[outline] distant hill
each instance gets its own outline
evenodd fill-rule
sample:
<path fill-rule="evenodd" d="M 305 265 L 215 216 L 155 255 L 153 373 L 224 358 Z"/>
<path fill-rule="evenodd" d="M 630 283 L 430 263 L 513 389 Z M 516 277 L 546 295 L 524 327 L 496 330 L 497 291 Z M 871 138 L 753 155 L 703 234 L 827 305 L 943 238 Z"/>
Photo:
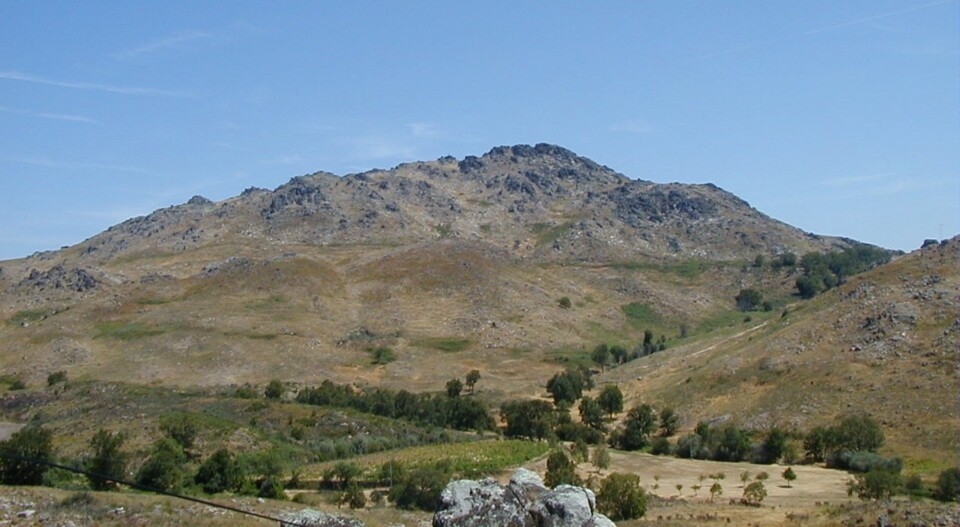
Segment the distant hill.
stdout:
<path fill-rule="evenodd" d="M 925 452 L 947 438 L 944 426 L 953 424 L 944 391 L 956 386 L 956 341 L 957 241 L 933 246 L 862 275 L 810 301 L 800 301 L 793 286 L 801 270 L 776 264 L 780 255 L 841 250 L 859 245 L 853 240 L 816 236 L 770 218 L 714 185 L 663 184 L 634 180 L 555 145 L 497 147 L 480 157 L 446 158 L 340 177 L 323 172 L 295 178 L 274 190 L 251 189 L 217 203 L 201 197 L 124 222 L 73 247 L 0 263 L 0 365 L 5 377 L 41 385 L 50 373 L 64 369 L 72 377 L 184 386 L 262 383 L 274 378 L 304 383 L 333 381 L 439 391 L 447 380 L 476 368 L 483 374 L 478 390 L 490 399 L 541 394 L 544 381 L 567 363 L 588 363 L 588 351 L 601 342 L 635 348 L 647 329 L 666 339 L 667 350 L 605 372 L 600 380 L 622 383 L 631 399 L 677 406 L 689 421 L 727 417 L 759 426 L 775 423 L 800 427 L 860 408 L 882 415 L 897 441 L 914 442 Z M 743 287 L 761 290 L 771 310 L 742 314 L 733 299 Z M 918 419 L 936 422 L 926 440 L 909 436 Z M 391 347 L 395 361 L 373 365 L 371 348 Z"/>

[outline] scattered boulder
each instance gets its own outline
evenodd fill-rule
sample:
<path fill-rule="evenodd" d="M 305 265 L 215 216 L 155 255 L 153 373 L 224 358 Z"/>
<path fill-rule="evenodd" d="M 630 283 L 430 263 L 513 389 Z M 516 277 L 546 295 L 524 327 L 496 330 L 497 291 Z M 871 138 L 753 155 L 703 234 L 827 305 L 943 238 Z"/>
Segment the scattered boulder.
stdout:
<path fill-rule="evenodd" d="M 305 509 L 297 512 L 285 514 L 282 519 L 281 527 L 365 527 L 365 524 L 359 520 L 337 516 L 311 509 Z"/>
<path fill-rule="evenodd" d="M 536 473 L 520 468 L 514 474 L 506 487 L 489 478 L 481 481 L 463 480 L 451 482 L 441 494 L 441 503 L 433 519 L 433 527 L 481 527 L 494 525 L 508 527 L 608 527 L 616 525 L 605 516 L 596 512 L 596 501 L 594 493 L 589 489 L 563 484 L 552 490 L 548 489 Z"/>

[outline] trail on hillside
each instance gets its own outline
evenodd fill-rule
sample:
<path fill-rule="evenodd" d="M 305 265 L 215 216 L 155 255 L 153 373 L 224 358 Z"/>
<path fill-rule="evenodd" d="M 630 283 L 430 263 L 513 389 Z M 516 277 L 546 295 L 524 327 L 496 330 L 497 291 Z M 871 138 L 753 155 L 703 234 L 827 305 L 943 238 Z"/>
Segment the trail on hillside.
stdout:
<path fill-rule="evenodd" d="M 768 321 L 764 321 L 764 322 L 743 331 L 725 338 L 703 349 L 688 355 L 686 358 L 697 356 L 713 349 L 732 340 L 740 337 L 744 335 L 755 331 L 767 325 Z"/>

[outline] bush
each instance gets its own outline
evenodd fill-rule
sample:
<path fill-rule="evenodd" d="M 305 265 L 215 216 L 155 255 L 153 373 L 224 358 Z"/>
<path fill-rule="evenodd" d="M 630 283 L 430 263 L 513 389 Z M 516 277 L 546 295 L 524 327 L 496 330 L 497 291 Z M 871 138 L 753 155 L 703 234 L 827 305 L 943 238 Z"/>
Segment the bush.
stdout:
<path fill-rule="evenodd" d="M 940 473 L 937 480 L 935 494 L 936 499 L 943 501 L 960 501 L 960 469 L 955 467 L 944 470 Z"/>
<path fill-rule="evenodd" d="M 180 445 L 184 449 L 189 449 L 193 447 L 195 440 L 200 428 L 199 418 L 190 414 L 177 413 L 160 416 L 160 427 L 161 431 Z"/>
<path fill-rule="evenodd" d="M 634 519 L 642 517 L 646 511 L 646 495 L 641 487 L 639 476 L 632 474 L 613 473 L 603 480 L 596 497 L 598 509 L 612 520 L 617 521 Z"/>
<path fill-rule="evenodd" d="M 378 365 L 385 365 L 396 360 L 396 356 L 394 352 L 390 347 L 382 346 L 369 350 L 372 358 L 372 363 Z"/>
<path fill-rule="evenodd" d="M 761 307 L 763 302 L 763 296 L 761 292 L 751 288 L 741 289 L 735 298 L 737 307 L 741 311 L 754 311 Z"/>
<path fill-rule="evenodd" d="M 204 492 L 212 494 L 227 491 L 238 491 L 243 486 L 245 479 L 244 471 L 232 453 L 222 447 L 217 451 L 200 466 L 194 480 L 203 488 Z"/>
<path fill-rule="evenodd" d="M 136 480 L 139 484 L 162 490 L 175 491 L 181 489 L 186 475 L 183 465 L 187 462 L 187 458 L 180 444 L 169 438 L 162 438 L 155 443 L 151 455 L 137 473 Z"/>
<path fill-rule="evenodd" d="M 831 454 L 827 459 L 827 466 L 831 468 L 836 468 L 850 470 L 856 472 L 864 473 L 875 470 L 884 470 L 898 472 L 902 469 L 903 463 L 900 458 L 886 458 L 873 452 L 855 451 L 857 452 L 846 451 L 842 451 Z"/>
<path fill-rule="evenodd" d="M 278 399 L 282 398 L 286 391 L 286 389 L 281 381 L 277 379 L 272 379 L 268 384 L 264 392 L 266 398 L 271 399 Z"/>
<path fill-rule="evenodd" d="M 120 450 L 127 437 L 122 433 L 111 433 L 101 428 L 93 437 L 90 442 L 94 450 L 94 455 L 86 464 L 87 470 L 93 473 L 111 479 L 105 479 L 97 476 L 87 475 L 91 489 L 99 491 L 112 490 L 117 487 L 114 480 L 125 480 L 128 456 Z"/>
<path fill-rule="evenodd" d="M 657 436 L 659 437 L 654 438 L 651 444 L 651 454 L 656 455 L 671 455 L 673 451 L 673 448 L 668 439 L 662 436 Z"/>
<path fill-rule="evenodd" d="M 743 493 L 743 500 L 746 505 L 759 506 L 763 499 L 767 496 L 767 492 L 762 481 L 755 481 L 745 486 Z"/>
<path fill-rule="evenodd" d="M 12 456 L 46 462 L 53 461 L 52 432 L 39 426 L 30 425 L 11 435 L 8 440 L 0 442 L 0 483 L 7 485 L 41 485 L 45 474 L 49 467 L 43 464 L 7 457 Z"/>
<path fill-rule="evenodd" d="M 439 504 L 440 496 L 450 477 L 443 471 L 435 467 L 422 467 L 405 473 L 396 479 L 396 483 L 390 488 L 389 498 L 399 509 L 419 509 L 432 512 L 436 510 Z"/>
<path fill-rule="evenodd" d="M 277 477 L 271 476 L 261 478 L 257 482 L 257 496 L 261 498 L 280 500 L 285 500 L 286 496 L 282 482 Z"/>
<path fill-rule="evenodd" d="M 564 296 L 559 299 L 558 303 L 559 307 L 563 308 L 564 309 L 569 309 L 572 305 L 572 303 L 569 297 Z"/>
<path fill-rule="evenodd" d="M 848 495 L 856 494 L 861 500 L 885 500 L 889 498 L 900 491 L 902 484 L 900 473 L 889 470 L 881 469 L 876 469 L 863 474 L 857 474 L 854 480 L 848 482 Z"/>
<path fill-rule="evenodd" d="M 47 382 L 48 386 L 52 386 L 56 384 L 63 383 L 67 381 L 67 372 L 62 370 L 49 374 L 47 378 Z"/>
<path fill-rule="evenodd" d="M 548 456 L 547 463 L 547 469 L 544 480 L 546 486 L 552 488 L 562 484 L 579 485 L 583 482 L 576 473 L 576 465 L 563 450 L 555 450 Z"/>

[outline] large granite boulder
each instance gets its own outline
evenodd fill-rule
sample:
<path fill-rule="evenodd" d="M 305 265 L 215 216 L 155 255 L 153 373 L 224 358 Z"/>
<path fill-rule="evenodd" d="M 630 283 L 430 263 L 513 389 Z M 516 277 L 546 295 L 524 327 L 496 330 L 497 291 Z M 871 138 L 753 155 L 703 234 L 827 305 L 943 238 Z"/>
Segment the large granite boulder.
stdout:
<path fill-rule="evenodd" d="M 552 490 L 545 487 L 541 478 L 534 472 L 521 468 L 516 471 L 508 485 L 502 486 L 491 478 L 480 481 L 462 480 L 451 482 L 441 494 L 441 503 L 433 519 L 433 527 L 615 527 L 614 523 L 604 516 L 596 512 L 596 500 L 592 490 L 563 484 Z"/>

